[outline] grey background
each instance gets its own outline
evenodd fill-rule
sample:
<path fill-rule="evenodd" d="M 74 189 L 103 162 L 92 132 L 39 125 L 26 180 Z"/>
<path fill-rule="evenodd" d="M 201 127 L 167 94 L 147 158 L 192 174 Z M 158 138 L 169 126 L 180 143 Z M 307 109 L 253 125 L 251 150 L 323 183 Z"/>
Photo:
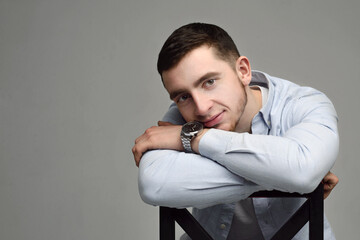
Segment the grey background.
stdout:
<path fill-rule="evenodd" d="M 253 68 L 322 90 L 332 99 L 338 111 L 341 148 L 338 160 L 333 170 L 340 177 L 340 183 L 325 203 L 327 215 L 338 239 L 357 239 L 360 234 L 358 224 L 360 213 L 358 205 L 359 195 L 357 175 L 359 171 L 359 116 L 360 40 L 359 17 L 360 1 L 309 0 L 299 1 L 288 0 L 256 1 L 179 1 L 53 0 L 0 0 L 0 239 L 12 240 L 119 239 L 158 239 L 158 209 L 142 203 L 137 190 L 137 171 L 132 158 L 131 149 L 135 138 L 162 117 L 170 102 L 156 71 L 156 62 L 158 51 L 167 37 L 175 28 L 192 21 L 203 21 L 217 24 L 226 29 L 238 45 L 240 52 L 250 58 Z"/>

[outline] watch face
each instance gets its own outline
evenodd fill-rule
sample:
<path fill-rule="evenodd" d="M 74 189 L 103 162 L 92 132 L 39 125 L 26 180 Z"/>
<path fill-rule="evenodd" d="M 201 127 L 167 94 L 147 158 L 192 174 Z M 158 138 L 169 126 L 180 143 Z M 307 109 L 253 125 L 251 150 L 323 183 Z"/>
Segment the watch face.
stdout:
<path fill-rule="evenodd" d="M 203 129 L 203 125 L 201 123 L 197 122 L 189 122 L 184 125 L 183 126 L 182 130 L 183 132 L 188 134 L 192 133 L 196 133 Z"/>

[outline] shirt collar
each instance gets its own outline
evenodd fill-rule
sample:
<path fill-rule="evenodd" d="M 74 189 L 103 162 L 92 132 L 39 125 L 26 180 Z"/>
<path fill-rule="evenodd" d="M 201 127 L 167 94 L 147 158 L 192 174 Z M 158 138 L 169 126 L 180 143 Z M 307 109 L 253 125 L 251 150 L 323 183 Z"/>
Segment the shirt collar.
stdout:
<path fill-rule="evenodd" d="M 266 104 L 262 106 L 262 107 L 259 112 L 260 113 L 255 116 L 255 119 L 257 116 L 261 117 L 269 129 L 271 128 L 271 122 L 270 113 L 273 102 L 274 94 L 274 87 L 271 81 L 270 80 L 270 76 L 267 74 L 260 71 L 253 70 L 252 73 L 252 79 L 250 83 L 250 86 L 254 85 L 261 86 L 267 88 L 268 88 L 269 92 L 268 93 L 268 98 Z"/>

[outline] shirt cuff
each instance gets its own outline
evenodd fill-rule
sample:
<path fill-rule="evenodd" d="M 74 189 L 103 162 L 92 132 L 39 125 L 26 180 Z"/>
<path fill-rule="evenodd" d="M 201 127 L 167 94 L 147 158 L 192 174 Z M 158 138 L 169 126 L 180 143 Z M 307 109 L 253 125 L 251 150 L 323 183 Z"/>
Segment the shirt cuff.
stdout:
<path fill-rule="evenodd" d="M 218 162 L 219 164 L 224 165 L 225 161 L 224 155 L 226 152 L 228 148 L 228 144 L 232 141 L 233 134 L 238 134 L 240 133 L 236 133 L 217 129 L 210 129 L 210 130 L 206 132 L 200 140 L 199 145 L 199 149 L 200 155 L 201 155 Z"/>

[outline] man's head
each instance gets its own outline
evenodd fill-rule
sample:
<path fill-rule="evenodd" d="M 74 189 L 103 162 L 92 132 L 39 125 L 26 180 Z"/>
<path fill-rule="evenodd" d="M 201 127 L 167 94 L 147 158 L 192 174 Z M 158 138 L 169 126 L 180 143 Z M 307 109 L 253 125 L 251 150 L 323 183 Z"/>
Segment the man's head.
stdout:
<path fill-rule="evenodd" d="M 163 81 L 163 83 L 171 98 L 177 105 L 180 112 L 186 121 L 198 121 L 204 123 L 205 127 L 221 129 L 231 131 L 242 131 L 249 128 L 252 116 L 253 102 L 252 94 L 248 85 L 251 80 L 251 70 L 249 60 L 244 56 L 240 56 L 235 45 L 227 33 L 219 27 L 212 25 L 195 23 L 180 28 L 173 33 L 165 43 L 159 55 L 158 69 Z"/>
<path fill-rule="evenodd" d="M 236 61 L 240 56 L 237 47 L 229 35 L 221 28 L 215 25 L 203 23 L 192 23 L 181 27 L 174 31 L 165 42 L 159 54 L 157 66 L 159 74 L 162 75 L 162 72 L 170 69 L 177 65 L 184 56 L 193 50 L 203 45 L 211 46 L 215 50 L 215 54 L 221 59 L 228 62 L 233 68 Z"/>

